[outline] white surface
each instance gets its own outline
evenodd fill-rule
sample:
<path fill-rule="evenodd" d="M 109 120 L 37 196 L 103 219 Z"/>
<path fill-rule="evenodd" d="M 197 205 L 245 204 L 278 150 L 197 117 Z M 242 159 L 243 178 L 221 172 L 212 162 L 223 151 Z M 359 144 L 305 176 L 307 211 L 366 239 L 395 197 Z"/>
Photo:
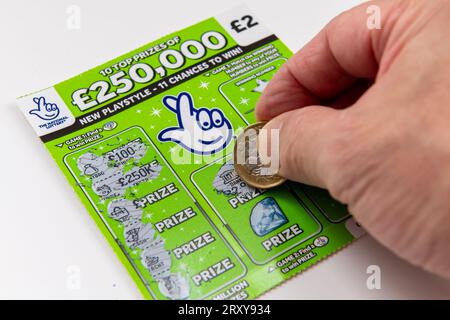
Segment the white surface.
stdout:
<path fill-rule="evenodd" d="M 54 298 L 58 299 L 85 298 L 140 299 L 140 294 L 131 279 L 54 163 L 51 157 L 15 105 L 14 98 L 34 90 L 38 90 L 77 74 L 159 37 L 225 10 L 240 2 L 232 0 L 216 2 L 210 0 L 198 1 L 66 1 L 15 0 L 0 2 L 1 71 L 0 82 L 0 122 L 1 152 L 0 209 L 1 221 L 0 244 L 1 253 L 0 274 L 0 298 Z M 416 298 L 450 298 L 450 283 L 419 270 L 398 259 L 369 237 L 365 237 L 344 250 L 264 295 L 267 299 L 354 298 L 358 299 L 389 298 L 401 299 Z M 263 1 L 247 0 L 247 5 L 293 50 L 297 50 L 318 31 L 333 16 L 358 2 L 354 0 Z M 373 263 L 381 267 L 381 290 L 368 290 L 366 286 L 366 268 Z M 66 25 L 68 4 L 79 4 L 81 11 L 81 30 L 67 30 Z M 79 267 L 81 284 L 79 289 L 70 289 L 70 273 Z"/>

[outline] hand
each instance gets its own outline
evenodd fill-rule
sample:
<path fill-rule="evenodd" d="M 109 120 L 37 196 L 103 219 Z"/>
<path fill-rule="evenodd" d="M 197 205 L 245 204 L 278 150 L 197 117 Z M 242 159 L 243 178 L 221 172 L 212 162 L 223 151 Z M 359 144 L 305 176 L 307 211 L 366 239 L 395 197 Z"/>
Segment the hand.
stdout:
<path fill-rule="evenodd" d="M 264 91 L 256 107 L 257 119 L 270 121 L 265 128 L 280 128 L 280 174 L 288 179 L 327 188 L 335 198 L 348 205 L 350 211 L 369 233 L 390 249 L 409 261 L 442 276 L 450 278 L 450 25 L 450 0 L 421 0 L 380 0 L 365 3 L 342 14 L 329 23 L 318 35 L 282 67 Z M 369 29 L 366 23 L 368 16 L 366 10 L 369 5 L 377 5 L 381 10 L 381 29 Z"/>
<path fill-rule="evenodd" d="M 47 121 L 55 119 L 59 114 L 59 109 L 56 104 L 52 103 L 46 103 L 45 99 L 44 97 L 40 97 L 38 98 L 33 98 L 34 103 L 36 104 L 36 108 L 29 111 L 29 114 L 33 114 L 42 119 L 43 120 Z"/>

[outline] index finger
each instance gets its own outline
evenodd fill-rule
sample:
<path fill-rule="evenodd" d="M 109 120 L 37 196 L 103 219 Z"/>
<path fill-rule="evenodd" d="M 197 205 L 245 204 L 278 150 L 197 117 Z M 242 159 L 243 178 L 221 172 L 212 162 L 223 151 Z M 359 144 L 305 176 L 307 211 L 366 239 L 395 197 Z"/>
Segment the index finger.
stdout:
<path fill-rule="evenodd" d="M 183 126 L 191 122 L 193 117 L 194 117 L 194 109 L 193 102 L 192 98 L 190 94 L 185 92 L 183 92 L 178 95 L 177 104 L 178 119 L 181 126 Z"/>
<path fill-rule="evenodd" d="M 379 0 L 367 2 L 345 12 L 334 19 L 302 49 L 287 61 L 273 78 L 265 89 L 256 106 L 256 117 L 260 120 L 268 120 L 284 112 L 304 106 L 319 104 L 336 96 L 351 86 L 360 78 L 375 78 L 380 60 L 390 31 L 391 23 L 384 23 L 382 29 L 368 29 L 367 24 L 367 8 L 372 5 L 378 5 L 384 22 L 389 21 L 389 16 L 394 10 L 395 6 L 399 7 L 403 1 L 393 1 Z"/>

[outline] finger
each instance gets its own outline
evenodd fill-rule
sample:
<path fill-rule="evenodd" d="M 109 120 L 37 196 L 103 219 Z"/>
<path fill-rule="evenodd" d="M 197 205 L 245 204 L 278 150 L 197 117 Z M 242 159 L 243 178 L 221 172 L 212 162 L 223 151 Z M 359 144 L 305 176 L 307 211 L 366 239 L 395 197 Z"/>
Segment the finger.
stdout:
<path fill-rule="evenodd" d="M 177 113 L 177 97 L 171 96 L 165 96 L 163 99 L 163 104 L 173 112 Z"/>
<path fill-rule="evenodd" d="M 323 156 L 327 154 L 322 151 L 328 147 L 332 137 L 336 136 L 339 114 L 344 111 L 322 106 L 311 106 L 291 111 L 282 114 L 274 118 L 266 124 L 264 128 L 269 130 L 267 132 L 272 134 L 272 129 L 278 130 L 278 147 L 269 142 L 268 150 L 271 150 L 271 154 L 278 151 L 279 159 L 279 174 L 288 179 L 304 183 L 323 187 L 327 186 L 327 176 L 326 160 Z"/>
<path fill-rule="evenodd" d="M 161 141 L 168 141 L 179 142 L 182 140 L 182 136 L 184 132 L 184 130 L 183 129 L 175 128 L 168 128 L 159 133 L 158 138 Z"/>
<path fill-rule="evenodd" d="M 399 2 L 381 0 L 368 2 L 343 13 L 333 20 L 315 37 L 302 49 L 286 62 L 266 87 L 256 106 L 256 117 L 260 120 L 268 120 L 282 113 L 293 109 L 326 101 L 331 99 L 354 84 L 357 79 L 364 78 L 375 79 L 380 60 L 390 31 L 389 24 L 383 25 L 383 29 L 368 29 L 367 24 L 368 15 L 367 8 L 371 5 L 377 4 L 386 19 L 388 15 Z"/>
<path fill-rule="evenodd" d="M 181 121 L 180 125 L 188 124 L 188 123 L 192 122 L 192 119 L 194 115 L 193 108 L 194 110 L 192 98 L 190 94 L 184 92 L 179 94 L 177 103 L 177 107 L 179 119 Z"/>

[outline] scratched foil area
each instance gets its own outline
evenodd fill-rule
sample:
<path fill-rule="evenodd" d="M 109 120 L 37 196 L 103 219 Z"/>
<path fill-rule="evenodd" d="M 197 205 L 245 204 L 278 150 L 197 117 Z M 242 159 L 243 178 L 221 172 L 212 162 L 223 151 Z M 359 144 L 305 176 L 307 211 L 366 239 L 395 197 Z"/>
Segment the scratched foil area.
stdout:
<path fill-rule="evenodd" d="M 108 216 L 117 221 L 121 222 L 123 226 L 123 234 L 127 246 L 132 250 L 140 249 L 140 262 L 149 272 L 158 283 L 160 289 L 168 298 L 175 299 L 184 299 L 188 297 L 189 293 L 189 285 L 187 280 L 177 273 L 171 273 L 171 261 L 170 252 L 165 249 L 165 240 L 159 236 L 151 223 L 142 223 L 142 209 L 136 207 L 131 200 L 123 199 L 118 199 L 110 202 L 108 206 Z"/>
<path fill-rule="evenodd" d="M 247 194 L 252 194 L 256 189 L 250 186 L 244 181 L 241 179 L 234 169 L 233 161 L 229 160 L 224 164 L 222 166 L 216 175 L 213 181 L 213 186 L 216 191 L 225 195 L 230 195 L 243 196 Z"/>
<path fill-rule="evenodd" d="M 91 152 L 88 152 L 80 156 L 77 161 L 77 166 L 82 175 L 90 177 L 93 191 L 105 200 L 106 199 L 123 196 L 127 188 L 138 185 L 140 183 L 154 179 L 158 177 L 162 167 L 156 160 L 137 167 L 138 162 L 145 154 L 148 149 L 146 145 L 139 140 L 135 140 L 99 156 Z M 126 164 L 132 162 L 133 167 L 125 172 Z"/>

